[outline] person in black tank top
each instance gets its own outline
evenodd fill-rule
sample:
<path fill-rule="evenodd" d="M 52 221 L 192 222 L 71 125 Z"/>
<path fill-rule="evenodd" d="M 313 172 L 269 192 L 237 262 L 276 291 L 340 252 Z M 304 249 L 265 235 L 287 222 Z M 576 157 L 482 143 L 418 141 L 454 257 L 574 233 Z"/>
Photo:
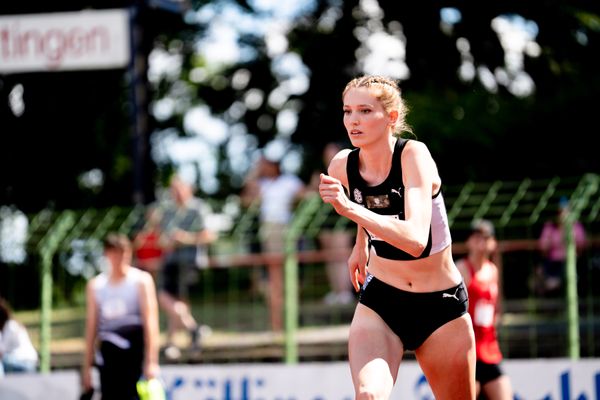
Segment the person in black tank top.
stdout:
<path fill-rule="evenodd" d="M 437 168 L 427 148 L 422 142 L 400 138 L 398 134 L 410 130 L 405 121 L 407 109 L 396 82 L 383 76 L 364 76 L 349 81 L 343 93 L 344 124 L 354 149 L 341 150 L 331 161 L 327 173 L 320 176 L 319 194 L 324 202 L 332 205 L 337 213 L 356 223 L 358 228 L 354 247 L 348 261 L 350 279 L 360 296 L 351 325 L 349 339 L 349 360 L 356 399 L 390 399 L 404 351 L 413 350 L 436 399 L 475 399 L 475 346 L 472 322 L 468 311 L 468 296 L 461 275 L 452 258 L 450 231 Z"/>

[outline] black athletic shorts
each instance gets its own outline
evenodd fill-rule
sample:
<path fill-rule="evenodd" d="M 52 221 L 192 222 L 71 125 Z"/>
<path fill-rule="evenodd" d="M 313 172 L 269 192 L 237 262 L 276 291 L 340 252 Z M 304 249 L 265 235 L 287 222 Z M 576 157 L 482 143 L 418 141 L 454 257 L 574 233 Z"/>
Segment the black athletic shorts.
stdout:
<path fill-rule="evenodd" d="M 102 394 L 101 400 L 139 400 L 136 384 L 143 374 L 144 348 L 144 332 L 141 326 L 125 327 L 124 329 L 115 333 L 128 341 L 129 347 L 124 349 L 108 341 L 101 341 L 99 350 L 101 355 L 102 363 L 98 366 L 100 378 L 100 390 Z"/>
<path fill-rule="evenodd" d="M 476 362 L 476 381 L 480 383 L 482 386 L 489 382 L 494 380 L 498 378 L 503 374 L 500 367 L 500 364 L 491 364 L 478 360 Z"/>
<path fill-rule="evenodd" d="M 402 341 L 405 350 L 415 350 L 437 329 L 446 323 L 459 317 L 468 312 L 468 294 L 463 283 L 451 288 L 441 291 L 420 293 L 404 291 L 383 282 L 369 274 L 360 294 L 359 302 L 376 312 Z"/>
<path fill-rule="evenodd" d="M 158 287 L 172 296 L 178 299 L 186 299 L 189 294 L 189 287 L 197 281 L 198 277 L 198 268 L 195 264 L 195 258 L 197 254 L 197 250 L 195 246 L 180 247 L 166 256 L 159 276 Z"/>

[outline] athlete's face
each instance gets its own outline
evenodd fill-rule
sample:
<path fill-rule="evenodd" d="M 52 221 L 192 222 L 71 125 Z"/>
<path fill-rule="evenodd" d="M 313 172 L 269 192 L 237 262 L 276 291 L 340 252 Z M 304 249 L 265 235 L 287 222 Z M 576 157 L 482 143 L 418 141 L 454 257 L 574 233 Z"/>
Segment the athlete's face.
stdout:
<path fill-rule="evenodd" d="M 491 254 L 495 251 L 497 243 L 494 237 L 480 232 L 473 232 L 469 237 L 466 244 L 470 252 L 474 254 L 489 256 Z"/>
<path fill-rule="evenodd" d="M 381 103 L 373 93 L 374 89 L 363 87 L 349 89 L 344 98 L 343 106 L 344 118 L 344 125 L 351 141 L 354 146 L 362 145 L 376 141 L 391 134 L 391 130 L 393 117 L 385 111 Z"/>
<path fill-rule="evenodd" d="M 113 248 L 109 248 L 104 251 L 104 255 L 109 262 L 114 267 L 120 266 L 125 264 L 130 265 L 132 258 L 132 254 L 131 250 L 124 250 Z"/>

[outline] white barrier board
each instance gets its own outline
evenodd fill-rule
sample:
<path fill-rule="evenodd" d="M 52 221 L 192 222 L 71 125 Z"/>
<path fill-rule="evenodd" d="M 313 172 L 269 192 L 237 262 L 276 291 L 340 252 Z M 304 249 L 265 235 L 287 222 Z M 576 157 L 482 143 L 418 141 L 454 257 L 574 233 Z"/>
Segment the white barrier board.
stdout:
<path fill-rule="evenodd" d="M 162 378 L 166 387 L 169 400 L 352 400 L 354 396 L 348 365 L 344 362 L 326 363 L 303 363 L 293 366 L 281 364 L 246 364 L 162 366 Z M 538 359 L 534 360 L 506 360 L 502 366 L 514 385 L 516 400 L 600 400 L 600 359 L 586 359 L 575 362 L 563 359 Z M 48 374 L 24 375 L 11 375 L 0 379 L 0 400 L 77 400 L 79 392 L 79 377 L 77 371 L 65 371 Z M 390 398 L 395 399 L 433 400 L 433 396 L 417 363 L 413 361 L 405 361 L 400 368 L 398 381 Z"/>

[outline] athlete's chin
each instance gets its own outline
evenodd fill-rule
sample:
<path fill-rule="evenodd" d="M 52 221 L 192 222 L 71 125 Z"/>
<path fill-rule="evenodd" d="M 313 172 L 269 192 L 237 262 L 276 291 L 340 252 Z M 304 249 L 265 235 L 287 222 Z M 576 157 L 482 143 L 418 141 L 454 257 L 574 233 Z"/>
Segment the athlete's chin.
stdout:
<path fill-rule="evenodd" d="M 348 136 L 351 142 L 354 147 L 358 147 L 360 144 L 364 144 L 367 137 L 364 133 L 349 133 Z"/>

